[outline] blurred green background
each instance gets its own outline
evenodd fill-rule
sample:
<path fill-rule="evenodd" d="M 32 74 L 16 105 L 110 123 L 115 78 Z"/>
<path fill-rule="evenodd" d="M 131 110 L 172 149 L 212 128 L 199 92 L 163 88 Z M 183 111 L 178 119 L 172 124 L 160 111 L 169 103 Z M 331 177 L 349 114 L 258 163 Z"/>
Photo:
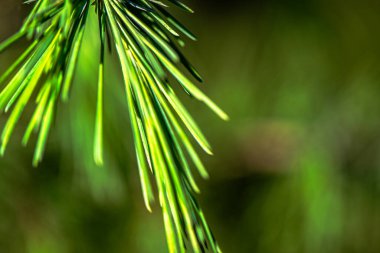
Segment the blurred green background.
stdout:
<path fill-rule="evenodd" d="M 212 176 L 209 181 L 199 180 L 203 192 L 198 198 L 223 252 L 241 253 L 321 253 L 380 252 L 380 21 L 380 1 L 356 0 L 244 0 L 236 1 L 185 1 L 197 11 L 193 16 L 171 10 L 200 37 L 198 43 L 188 43 L 184 50 L 205 77 L 205 84 L 200 84 L 201 88 L 230 114 L 231 122 L 223 123 L 202 105 L 184 96 L 185 103 L 203 128 L 214 147 L 215 157 L 202 156 Z M 13 253 L 118 252 L 146 253 L 167 252 L 160 209 L 157 204 L 152 215 L 147 212 L 143 204 L 120 75 L 112 56 L 108 57 L 106 89 L 106 168 L 97 168 L 92 161 L 92 143 L 96 87 L 97 61 L 92 60 L 96 53 L 96 31 L 86 30 L 86 39 L 70 103 L 60 105 L 43 164 L 36 169 L 31 166 L 33 147 L 21 148 L 21 135 L 28 117 L 21 121 L 4 158 L 0 159 L 0 251 Z M 0 42 L 15 32 L 28 12 L 28 7 L 15 0 L 0 0 Z M 23 49 L 25 42 L 0 55 L 0 71 L 4 71 L 6 67 Z M 7 117 L 2 114 L 0 121 L 2 127 Z"/>

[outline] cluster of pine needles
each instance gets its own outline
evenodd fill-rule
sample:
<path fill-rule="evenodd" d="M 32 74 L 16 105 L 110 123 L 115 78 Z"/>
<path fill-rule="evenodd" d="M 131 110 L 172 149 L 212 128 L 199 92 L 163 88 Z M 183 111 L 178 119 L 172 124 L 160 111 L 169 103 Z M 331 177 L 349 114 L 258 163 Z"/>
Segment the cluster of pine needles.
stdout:
<path fill-rule="evenodd" d="M 99 28 L 100 51 L 97 59 L 99 63 L 94 141 L 94 160 L 99 165 L 103 165 L 103 124 L 104 56 L 107 51 L 116 51 L 121 67 L 138 165 L 145 205 L 150 212 L 155 198 L 154 189 L 151 182 L 155 180 L 170 252 L 184 252 L 190 249 L 194 252 L 221 252 L 201 210 L 193 196 L 199 192 L 190 167 L 195 167 L 203 178 L 208 178 L 207 173 L 192 143 L 191 135 L 207 154 L 212 154 L 210 145 L 195 122 L 177 96 L 169 82 L 170 76 L 176 79 L 175 85 L 180 85 L 188 95 L 203 102 L 223 119 L 227 120 L 228 116 L 205 95 L 178 68 L 182 64 L 196 80 L 202 81 L 201 77 L 178 49 L 184 45 L 181 35 L 196 40 L 194 35 L 166 10 L 168 6 L 176 6 L 187 12 L 193 12 L 188 6 L 177 0 L 31 0 L 26 2 L 35 5 L 19 31 L 0 45 L 0 53 L 19 40 L 26 37 L 30 42 L 26 49 L 0 77 L 0 82 L 3 86 L 0 95 L 0 110 L 8 112 L 9 116 L 2 132 L 0 152 L 4 153 L 11 136 L 26 106 L 34 100 L 35 108 L 21 142 L 26 146 L 32 133 L 38 133 L 33 163 L 36 167 L 41 162 L 50 128 L 54 120 L 59 100 L 67 101 L 84 35 L 88 15 L 97 15 Z"/>

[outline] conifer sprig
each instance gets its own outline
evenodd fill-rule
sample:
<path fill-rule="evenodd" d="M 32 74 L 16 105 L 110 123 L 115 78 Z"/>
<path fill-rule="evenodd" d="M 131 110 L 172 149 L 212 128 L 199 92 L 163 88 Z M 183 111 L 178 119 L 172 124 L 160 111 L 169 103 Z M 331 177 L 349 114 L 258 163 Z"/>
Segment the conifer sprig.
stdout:
<path fill-rule="evenodd" d="M 158 191 L 159 202 L 162 209 L 169 250 L 171 252 L 185 252 L 187 247 L 196 252 L 220 252 L 219 248 L 194 197 L 199 191 L 191 170 L 193 165 L 205 179 L 208 175 L 189 137 L 188 132 L 207 154 L 213 154 L 210 145 L 193 119 L 175 93 L 169 80 L 171 74 L 187 94 L 203 102 L 223 119 L 227 120 L 228 116 L 190 81 L 178 68 L 181 63 L 197 80 L 202 81 L 201 77 L 192 65 L 188 62 L 179 49 L 184 43 L 180 36 L 184 35 L 193 40 L 197 39 L 190 31 L 165 10 L 168 5 L 174 5 L 188 12 L 193 12 L 189 7 L 177 0 L 158 1 L 150 0 L 35 0 L 35 5 L 20 31 L 0 45 L 0 53 L 23 37 L 30 39 L 30 45 L 1 77 L 0 81 L 5 84 L 0 94 L 0 109 L 10 113 L 1 136 L 1 153 L 3 154 L 13 131 L 25 107 L 35 94 L 36 108 L 24 135 L 23 142 L 26 145 L 33 131 L 38 131 L 38 135 L 33 164 L 37 165 L 42 158 L 51 124 L 53 120 L 59 98 L 67 102 L 78 56 L 82 44 L 87 17 L 93 7 L 98 18 L 100 45 L 96 115 L 94 139 L 94 160 L 99 165 L 103 165 L 103 121 L 104 57 L 107 47 L 117 53 L 122 71 L 129 113 L 135 146 L 142 189 L 146 207 L 150 211 L 155 198 L 151 181 L 155 179 Z"/>

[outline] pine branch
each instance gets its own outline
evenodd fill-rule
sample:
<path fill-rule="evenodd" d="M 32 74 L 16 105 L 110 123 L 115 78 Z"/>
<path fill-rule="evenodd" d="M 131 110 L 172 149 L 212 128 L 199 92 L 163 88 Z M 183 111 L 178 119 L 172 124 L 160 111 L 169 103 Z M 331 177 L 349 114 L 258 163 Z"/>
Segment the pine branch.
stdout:
<path fill-rule="evenodd" d="M 33 163 L 36 167 L 42 159 L 47 139 L 59 99 L 68 100 L 71 86 L 84 33 L 90 9 L 94 9 L 98 17 L 100 46 L 99 61 L 97 103 L 94 139 L 94 160 L 99 165 L 103 165 L 103 123 L 104 57 L 107 46 L 117 52 L 122 72 L 137 158 L 142 190 L 146 207 L 150 211 L 155 198 L 151 181 L 155 179 L 158 190 L 159 202 L 162 208 L 169 252 L 185 252 L 187 247 L 196 252 L 221 252 L 212 234 L 203 214 L 194 197 L 199 191 L 191 170 L 191 162 L 205 179 L 208 175 L 187 133 L 189 132 L 206 153 L 212 154 L 211 147 L 194 120 L 178 98 L 168 80 L 169 75 L 173 76 L 186 93 L 204 103 L 224 120 L 228 119 L 227 115 L 189 80 L 178 68 L 181 63 L 197 80 L 202 81 L 201 77 L 192 65 L 188 62 L 179 49 L 184 43 L 180 36 L 184 35 L 193 40 L 197 39 L 191 32 L 166 11 L 167 5 L 172 4 L 188 12 L 193 12 L 189 7 L 177 0 L 169 0 L 165 2 L 154 0 L 31 0 L 35 5 L 20 31 L 0 45 L 0 53 L 17 41 L 25 37 L 31 41 L 29 46 L 0 78 L 0 83 L 6 83 L 0 94 L 0 110 L 11 112 L 2 133 L 0 152 L 4 153 L 13 131 L 25 108 L 36 93 L 36 108 L 29 122 L 22 143 L 27 144 L 33 131 L 38 131 L 38 136 Z"/>

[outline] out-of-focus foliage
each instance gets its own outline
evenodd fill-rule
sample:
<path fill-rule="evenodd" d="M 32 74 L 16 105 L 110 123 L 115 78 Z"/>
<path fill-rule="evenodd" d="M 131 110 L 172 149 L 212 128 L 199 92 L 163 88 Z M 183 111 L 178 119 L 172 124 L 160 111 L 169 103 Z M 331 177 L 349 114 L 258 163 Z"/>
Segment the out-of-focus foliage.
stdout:
<path fill-rule="evenodd" d="M 195 113 L 215 149 L 215 157 L 206 159 L 212 179 L 201 184 L 201 203 L 224 252 L 308 252 L 380 252 L 380 220 L 380 75 L 380 36 L 378 32 L 380 2 L 374 1 L 313 0 L 309 1 L 234 1 L 194 1 L 196 13 L 192 19 L 188 19 L 189 26 L 199 35 L 200 41 L 194 48 L 187 48 L 188 54 L 205 76 L 205 90 L 225 108 L 233 120 L 225 126 L 187 98 L 186 103 Z M 107 94 L 109 104 L 114 109 L 111 114 L 105 116 L 113 119 L 105 131 L 107 168 L 99 169 L 91 162 L 92 148 L 86 145 L 88 138 L 92 138 L 93 116 L 89 113 L 96 103 L 96 76 L 90 74 L 97 70 L 97 63 L 88 62 L 88 67 L 77 77 L 83 85 L 74 90 L 72 100 L 79 111 L 62 106 L 62 121 L 69 122 L 70 127 L 56 124 L 46 155 L 46 159 L 38 169 L 29 168 L 33 150 L 20 148 L 17 143 L 9 145 L 9 155 L 0 161 L 0 252 L 134 252 L 138 253 L 167 252 L 159 213 L 147 214 L 143 207 L 132 152 L 128 148 L 132 139 L 129 134 L 122 91 Z M 5 1 L 0 11 L 14 13 L 1 15 L 0 40 L 14 32 L 20 23 L 21 12 L 16 9 L 14 1 Z M 1 58 L 0 67 L 3 70 L 18 49 Z M 108 76 L 116 81 L 120 82 L 120 72 Z M 15 139 L 21 140 L 22 133 L 16 131 Z"/>

